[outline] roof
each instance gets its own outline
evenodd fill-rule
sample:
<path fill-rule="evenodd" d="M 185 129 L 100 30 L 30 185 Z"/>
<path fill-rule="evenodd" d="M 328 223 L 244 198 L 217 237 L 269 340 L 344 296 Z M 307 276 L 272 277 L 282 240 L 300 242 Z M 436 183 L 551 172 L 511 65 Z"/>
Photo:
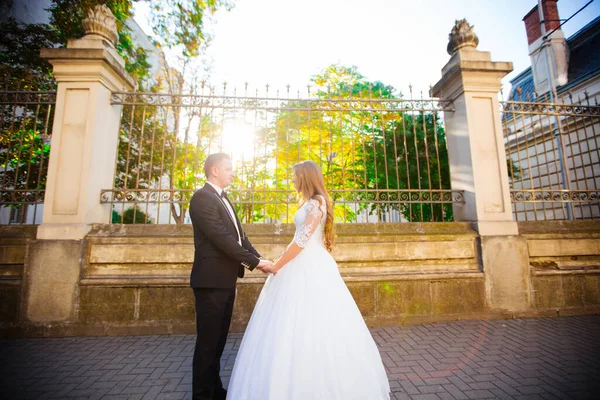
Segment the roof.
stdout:
<path fill-rule="evenodd" d="M 585 81 L 600 74 L 600 37 L 600 17 L 597 17 L 573 35 L 566 40 L 570 52 L 568 70 L 568 83 L 562 86 L 557 87 L 557 94 L 563 93 Z M 535 87 L 533 77 L 532 68 L 528 67 L 517 76 L 510 81 L 511 85 L 511 90 L 509 96 L 509 100 L 525 101 L 536 101 Z"/>

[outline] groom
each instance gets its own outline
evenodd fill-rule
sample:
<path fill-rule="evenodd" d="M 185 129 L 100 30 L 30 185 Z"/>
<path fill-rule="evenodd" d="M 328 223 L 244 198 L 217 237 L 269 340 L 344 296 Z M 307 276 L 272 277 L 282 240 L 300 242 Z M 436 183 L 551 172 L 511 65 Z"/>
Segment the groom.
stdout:
<path fill-rule="evenodd" d="M 206 185 L 195 193 L 190 202 L 189 210 L 194 232 L 195 256 L 190 281 L 195 297 L 197 338 L 193 361 L 193 400 L 225 400 L 227 392 L 223 387 L 220 377 L 220 359 L 224 349 L 230 325 L 235 296 L 236 278 L 244 276 L 244 267 L 250 270 L 271 266 L 272 262 L 259 259 L 260 255 L 252 245 L 243 231 L 241 224 L 224 190 L 232 182 L 234 175 L 231 160 L 226 153 L 215 153 L 206 158 L 204 168 L 207 179 Z"/>

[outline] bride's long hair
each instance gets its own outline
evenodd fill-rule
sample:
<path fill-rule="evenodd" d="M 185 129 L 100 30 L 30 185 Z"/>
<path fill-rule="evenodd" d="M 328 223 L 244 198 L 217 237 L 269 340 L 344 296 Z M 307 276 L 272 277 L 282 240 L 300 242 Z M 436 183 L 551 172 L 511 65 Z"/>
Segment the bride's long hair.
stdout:
<path fill-rule="evenodd" d="M 326 249 L 331 252 L 334 246 L 334 219 L 332 202 L 325 187 L 323 175 L 320 166 L 312 161 L 307 160 L 293 165 L 292 170 L 296 179 L 296 186 L 300 202 L 303 203 L 310 199 L 317 199 L 321 204 L 321 200 L 318 195 L 323 196 L 326 202 L 327 214 L 324 232 L 324 244 Z"/>

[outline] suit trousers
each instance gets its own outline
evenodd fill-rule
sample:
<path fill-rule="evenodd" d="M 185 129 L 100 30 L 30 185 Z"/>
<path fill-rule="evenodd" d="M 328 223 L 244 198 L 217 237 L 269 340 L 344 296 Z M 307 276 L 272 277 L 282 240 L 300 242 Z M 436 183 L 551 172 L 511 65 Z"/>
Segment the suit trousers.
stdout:
<path fill-rule="evenodd" d="M 194 288 L 196 315 L 196 323 L 197 337 L 193 360 L 193 400 L 218 400 L 225 399 L 226 392 L 222 384 L 220 376 L 220 361 L 226 342 L 230 325 L 235 297 L 235 287 L 230 289 L 206 288 Z"/>

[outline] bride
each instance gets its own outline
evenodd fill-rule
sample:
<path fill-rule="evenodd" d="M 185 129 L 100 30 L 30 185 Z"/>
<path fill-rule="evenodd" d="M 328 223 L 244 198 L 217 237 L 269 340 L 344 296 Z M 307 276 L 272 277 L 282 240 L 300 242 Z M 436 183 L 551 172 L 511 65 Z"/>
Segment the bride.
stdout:
<path fill-rule="evenodd" d="M 333 215 L 331 201 L 326 191 L 320 167 L 312 161 L 305 161 L 293 166 L 293 182 L 303 204 L 293 218 L 296 226 L 294 239 L 273 266 L 261 270 L 271 273 L 263 287 L 243 338 L 229 384 L 227 400 L 372 400 L 389 399 L 389 383 L 376 345 L 359 311 L 338 270 L 337 264 L 329 253 L 333 247 Z"/>

